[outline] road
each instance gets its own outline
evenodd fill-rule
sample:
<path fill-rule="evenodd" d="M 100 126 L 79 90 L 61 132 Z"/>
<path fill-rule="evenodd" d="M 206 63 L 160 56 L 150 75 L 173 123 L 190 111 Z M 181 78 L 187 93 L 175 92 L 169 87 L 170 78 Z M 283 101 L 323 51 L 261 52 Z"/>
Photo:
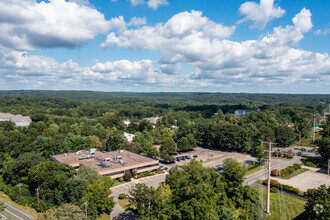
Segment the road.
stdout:
<path fill-rule="evenodd" d="M 271 170 L 274 169 L 282 169 L 289 166 L 293 165 L 295 163 L 300 163 L 301 161 L 300 162 L 301 157 L 294 157 L 294 158 L 288 161 L 280 159 L 272 159 L 271 166 Z M 266 169 L 263 169 L 257 172 L 247 176 L 245 178 L 243 185 L 250 185 L 256 182 L 256 181 L 265 179 L 267 175 L 267 170 L 266 172 L 267 167 L 267 164 L 265 164 L 265 167 Z"/>
<path fill-rule="evenodd" d="M 165 173 L 152 176 L 146 177 L 139 179 L 132 179 L 132 181 L 109 189 L 112 191 L 112 192 L 110 196 L 114 196 L 114 200 L 116 203 L 111 214 L 113 219 L 133 219 L 133 215 L 125 210 L 119 206 L 118 202 L 118 197 L 120 193 L 128 194 L 129 190 L 133 187 L 138 183 L 143 183 L 150 187 L 150 186 L 157 187 L 160 183 L 165 182 L 165 178 L 168 173 L 166 171 Z"/>
<path fill-rule="evenodd" d="M 34 220 L 35 218 L 27 213 L 5 202 L 6 209 L 4 211 L 0 212 L 0 216 L 3 218 L 1 219 L 21 220 Z M 4 202 L 4 201 L 0 199 L 0 200 Z"/>

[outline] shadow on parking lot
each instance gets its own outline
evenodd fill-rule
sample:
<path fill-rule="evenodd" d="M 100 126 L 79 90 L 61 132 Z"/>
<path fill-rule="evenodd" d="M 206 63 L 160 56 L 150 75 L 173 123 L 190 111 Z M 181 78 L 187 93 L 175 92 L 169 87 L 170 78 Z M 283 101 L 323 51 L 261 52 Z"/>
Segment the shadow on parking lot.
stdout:
<path fill-rule="evenodd" d="M 113 220 L 133 220 L 134 218 L 134 217 L 133 213 L 129 211 L 126 211 L 113 218 Z"/>

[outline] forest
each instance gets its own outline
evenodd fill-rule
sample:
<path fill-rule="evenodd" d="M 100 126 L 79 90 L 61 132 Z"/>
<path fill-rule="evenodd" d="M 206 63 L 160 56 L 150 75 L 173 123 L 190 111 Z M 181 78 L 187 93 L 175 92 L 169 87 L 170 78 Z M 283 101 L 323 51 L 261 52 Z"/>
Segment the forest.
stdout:
<path fill-rule="evenodd" d="M 89 203 L 88 216 L 94 220 L 102 213 L 110 213 L 114 204 L 113 199 L 107 196 L 111 193 L 109 188 L 115 182 L 110 177 L 99 176 L 95 170 L 87 168 L 81 168 L 77 171 L 68 165 L 56 163 L 50 160 L 49 155 L 78 151 L 84 149 L 97 148 L 103 151 L 125 149 L 157 158 L 165 162 L 173 162 L 175 153 L 193 150 L 196 146 L 257 155 L 264 141 L 273 141 L 281 148 L 310 139 L 313 125 L 313 116 L 323 130 L 317 137 L 316 143 L 320 148 L 320 154 L 325 162 L 329 157 L 330 151 L 329 141 L 330 125 L 325 122 L 324 113 L 330 100 L 330 95 L 230 94 L 184 93 L 155 93 L 145 94 L 55 91 L 0 91 L 0 112 L 31 116 L 32 122 L 28 127 L 17 127 L 10 121 L 0 122 L 0 191 L 3 191 L 20 204 L 26 204 L 42 212 L 70 203 L 83 210 L 85 201 Z M 205 169 L 197 162 L 186 167 L 190 180 L 184 178 L 180 170 L 171 170 L 167 182 L 173 194 L 162 210 L 172 209 L 173 217 L 179 219 L 183 215 L 201 216 L 203 212 L 195 213 L 196 209 L 210 210 L 209 214 L 214 216 L 231 215 L 233 210 L 241 210 L 240 218 L 251 219 L 258 214 L 253 210 L 256 204 L 253 192 L 241 185 L 240 177 L 231 177 L 230 171 L 227 179 Z M 208 202 L 216 207 L 232 207 L 226 211 L 220 212 L 207 206 L 198 207 L 194 198 L 200 189 L 190 194 L 181 195 L 179 189 L 185 181 L 198 182 L 195 175 L 197 171 L 201 173 L 203 179 L 208 179 L 207 186 L 210 194 L 217 192 Z M 239 109 L 251 110 L 251 114 L 236 116 L 232 113 Z M 147 117 L 160 117 L 156 124 L 149 123 Z M 135 135 L 132 142 L 127 141 L 124 132 Z M 231 190 L 236 188 L 244 198 L 237 197 Z M 214 204 L 220 197 L 225 204 Z M 124 120 L 130 120 L 130 125 L 125 125 Z M 163 195 L 161 187 L 157 193 Z M 230 182 L 230 178 L 238 178 Z M 39 201 L 36 199 L 38 190 Z M 236 181 L 234 186 L 229 185 Z"/>

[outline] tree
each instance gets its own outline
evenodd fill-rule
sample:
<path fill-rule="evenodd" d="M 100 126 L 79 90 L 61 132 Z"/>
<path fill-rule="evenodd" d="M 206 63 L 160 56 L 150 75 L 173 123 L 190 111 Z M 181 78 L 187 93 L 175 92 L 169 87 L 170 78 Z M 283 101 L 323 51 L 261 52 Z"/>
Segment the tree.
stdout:
<path fill-rule="evenodd" d="M 181 137 L 178 142 L 177 147 L 178 145 L 178 151 L 186 151 L 196 148 L 196 146 L 197 144 L 195 139 L 193 135 L 191 134 L 189 134 L 185 137 Z"/>
<path fill-rule="evenodd" d="M 307 201 L 305 208 L 308 215 L 309 219 L 318 219 L 323 220 L 330 219 L 330 186 L 326 187 L 325 185 L 321 185 L 319 188 L 312 193 L 311 194 L 312 199 Z"/>
<path fill-rule="evenodd" d="M 115 129 L 114 129 L 110 132 L 108 140 L 106 144 L 106 150 L 109 151 L 120 149 L 124 149 L 127 145 L 127 140 L 124 136 L 123 132 L 119 130 Z"/>
<path fill-rule="evenodd" d="M 104 184 L 104 183 L 101 178 L 100 180 L 95 181 L 94 183 L 87 186 L 87 193 L 81 200 L 81 207 L 83 207 L 83 202 L 88 202 L 88 215 L 91 219 L 95 219 L 100 215 L 98 214 L 105 213 L 110 214 L 115 204 L 113 200 L 113 197 L 108 197 L 111 193 L 109 184 Z"/>
<path fill-rule="evenodd" d="M 130 205 L 136 206 L 136 208 L 132 210 L 135 215 L 136 219 L 170 219 L 173 212 L 171 209 L 170 201 L 169 197 L 168 190 L 162 185 L 157 188 L 149 187 L 144 184 L 137 183 L 129 192 L 131 196 L 130 201 Z"/>
<path fill-rule="evenodd" d="M 48 212 L 44 213 L 41 219 L 44 220 L 56 220 L 54 219 L 63 220 L 80 220 L 85 218 L 85 216 L 83 212 L 78 206 L 71 204 L 64 204 L 57 208 L 52 208 L 46 211 Z"/>
<path fill-rule="evenodd" d="M 88 166 L 80 166 L 77 173 L 77 178 L 81 179 L 85 181 L 87 185 L 91 184 L 95 181 L 99 179 L 99 175 L 97 171 L 93 168 Z"/>
<path fill-rule="evenodd" d="M 21 182 L 26 182 L 26 177 L 28 176 L 29 172 L 30 169 L 42 162 L 46 160 L 39 155 L 31 152 L 32 153 L 25 153 L 19 156 L 16 160 L 12 160 L 6 164 L 6 165 L 3 172 L 3 178 L 5 182 L 10 184 L 15 185 Z"/>
<path fill-rule="evenodd" d="M 86 193 L 87 182 L 85 180 L 78 178 L 72 178 L 67 181 L 65 189 L 66 189 L 66 193 L 67 201 L 71 203 L 78 204 L 78 202 Z"/>
<path fill-rule="evenodd" d="M 240 185 L 243 183 L 244 179 L 244 175 L 246 172 L 246 171 L 245 167 L 238 163 L 235 159 L 229 158 L 228 158 L 224 160 L 223 165 L 223 175 L 228 182 L 232 185 Z"/>
<path fill-rule="evenodd" d="M 292 129 L 286 126 L 278 126 L 275 131 L 276 139 L 277 144 L 278 142 L 278 146 L 284 147 L 288 147 L 294 143 L 297 135 L 296 135 Z"/>
<path fill-rule="evenodd" d="M 318 147 L 319 145 L 318 151 L 322 158 L 325 162 L 329 160 L 330 158 L 330 138 L 322 138 L 322 139 L 318 141 Z"/>

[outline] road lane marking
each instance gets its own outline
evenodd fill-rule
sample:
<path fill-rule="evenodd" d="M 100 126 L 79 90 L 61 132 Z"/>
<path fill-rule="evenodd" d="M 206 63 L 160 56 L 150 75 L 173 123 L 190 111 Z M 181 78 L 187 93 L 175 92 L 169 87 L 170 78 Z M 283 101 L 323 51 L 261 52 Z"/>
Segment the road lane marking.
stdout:
<path fill-rule="evenodd" d="M 21 220 L 23 220 L 23 219 L 19 217 L 7 209 L 4 210 L 17 218 Z"/>

